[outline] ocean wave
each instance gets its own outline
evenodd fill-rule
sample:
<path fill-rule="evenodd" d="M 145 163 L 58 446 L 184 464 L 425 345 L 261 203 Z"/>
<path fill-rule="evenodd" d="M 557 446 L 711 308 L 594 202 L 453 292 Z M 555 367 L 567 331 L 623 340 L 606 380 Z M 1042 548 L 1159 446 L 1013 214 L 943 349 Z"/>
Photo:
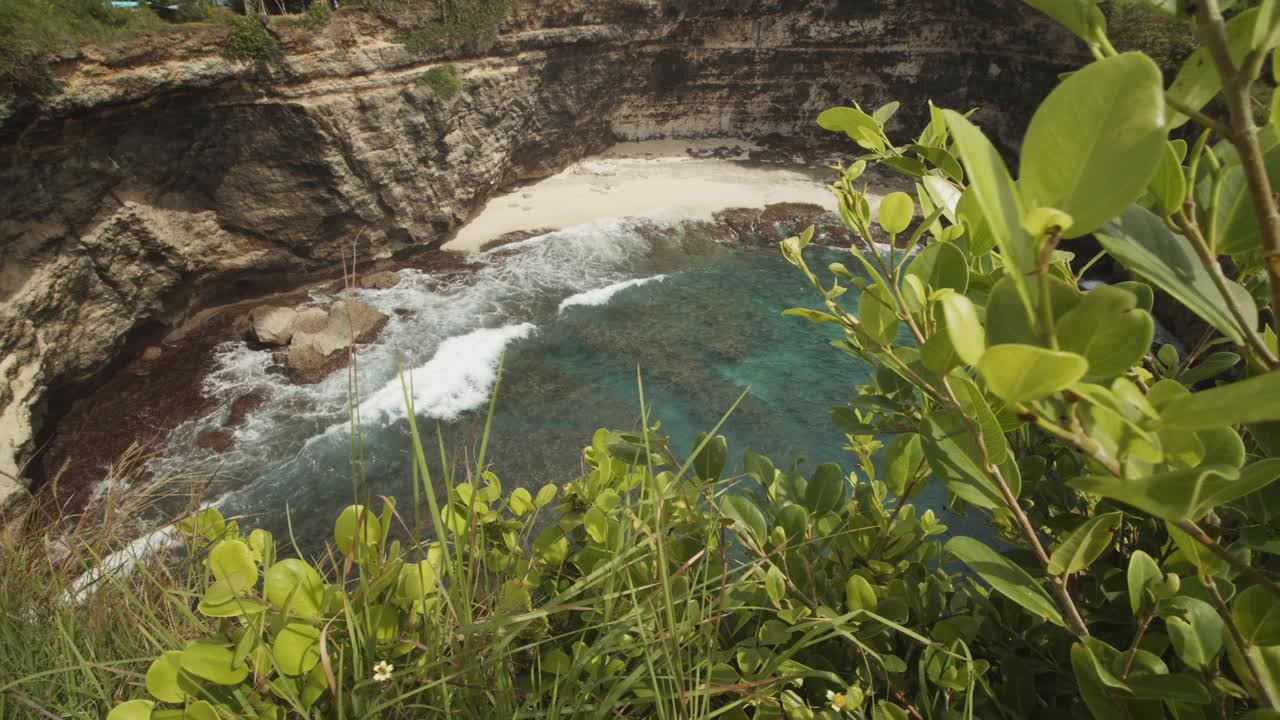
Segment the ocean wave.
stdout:
<path fill-rule="evenodd" d="M 665 280 L 666 275 L 657 275 L 645 278 L 638 278 L 621 281 L 602 287 L 593 289 L 570 296 L 560 303 L 559 312 L 563 313 L 567 308 L 577 306 L 597 306 L 606 304 L 619 292 L 623 290 Z"/>
<path fill-rule="evenodd" d="M 445 420 L 453 420 L 463 413 L 480 407 L 486 402 L 497 376 L 498 364 L 508 345 L 532 334 L 536 328 L 531 322 L 492 328 L 484 328 L 446 339 L 427 363 L 412 370 L 402 379 L 399 375 L 359 404 L 361 422 L 387 422 L 406 417 L 405 386 L 411 388 L 413 407 L 416 415 Z M 344 424 L 335 427 L 346 428 Z"/>

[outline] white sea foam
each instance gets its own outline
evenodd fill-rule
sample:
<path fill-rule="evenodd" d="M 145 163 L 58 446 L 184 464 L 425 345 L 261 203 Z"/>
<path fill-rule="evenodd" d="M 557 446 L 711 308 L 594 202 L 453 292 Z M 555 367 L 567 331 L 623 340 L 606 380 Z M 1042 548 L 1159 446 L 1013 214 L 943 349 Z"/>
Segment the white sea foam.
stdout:
<path fill-rule="evenodd" d="M 614 283 L 607 286 L 586 291 L 570 296 L 560 303 L 559 312 L 564 312 L 567 308 L 577 306 L 597 306 L 606 304 L 619 292 L 623 290 L 665 280 L 666 275 L 656 275 L 651 277 L 626 280 Z"/>
<path fill-rule="evenodd" d="M 396 377 L 360 404 L 361 422 L 394 420 L 406 416 L 405 385 L 411 388 L 415 414 L 448 421 L 485 404 L 496 378 L 498 366 L 503 353 L 511 342 L 528 337 L 536 328 L 531 322 L 494 328 L 484 328 L 445 340 L 428 363 L 414 369 L 404 378 Z"/>
<path fill-rule="evenodd" d="M 140 563 L 159 551 L 174 546 L 181 541 L 180 535 L 174 526 L 169 525 L 137 538 L 123 548 L 108 555 L 99 563 L 76 578 L 64 594 L 63 598 L 64 604 L 80 604 L 94 592 L 102 581 L 111 578 L 127 577 L 132 574 Z"/>

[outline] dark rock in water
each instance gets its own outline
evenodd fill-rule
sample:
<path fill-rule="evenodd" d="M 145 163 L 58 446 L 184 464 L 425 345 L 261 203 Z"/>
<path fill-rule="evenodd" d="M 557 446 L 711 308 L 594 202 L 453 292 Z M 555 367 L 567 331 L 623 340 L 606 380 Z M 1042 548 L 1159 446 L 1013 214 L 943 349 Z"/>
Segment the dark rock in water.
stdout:
<path fill-rule="evenodd" d="M 196 439 L 196 443 L 198 447 L 220 453 L 231 449 L 234 445 L 234 431 L 226 429 L 220 429 L 222 430 L 210 431 L 200 434 Z"/>
<path fill-rule="evenodd" d="M 259 391 L 254 391 L 237 397 L 231 404 L 228 418 L 224 426 L 226 428 L 237 428 L 243 424 L 251 413 L 259 408 L 267 401 L 268 397 L 266 393 Z"/>
<path fill-rule="evenodd" d="M 405 318 L 415 315 L 416 311 L 410 309 L 404 308 L 395 308 L 393 311 L 398 317 Z"/>
<path fill-rule="evenodd" d="M 367 289 L 389 289 L 398 285 L 401 280 L 400 273 L 393 271 L 381 271 L 366 276 L 360 280 L 360 286 Z"/>

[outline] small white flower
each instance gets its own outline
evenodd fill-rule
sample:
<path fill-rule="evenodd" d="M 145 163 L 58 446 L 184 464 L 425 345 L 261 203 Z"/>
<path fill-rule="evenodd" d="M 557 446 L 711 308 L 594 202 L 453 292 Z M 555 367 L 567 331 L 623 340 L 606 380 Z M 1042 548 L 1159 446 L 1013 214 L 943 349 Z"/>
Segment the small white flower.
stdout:
<path fill-rule="evenodd" d="M 373 679 L 378 682 L 384 682 L 390 679 L 394 670 L 394 666 L 385 661 L 381 661 L 373 666 Z"/>
<path fill-rule="evenodd" d="M 826 691 L 826 697 L 834 711 L 839 712 L 843 712 L 847 703 L 847 698 L 845 694 L 831 691 Z"/>

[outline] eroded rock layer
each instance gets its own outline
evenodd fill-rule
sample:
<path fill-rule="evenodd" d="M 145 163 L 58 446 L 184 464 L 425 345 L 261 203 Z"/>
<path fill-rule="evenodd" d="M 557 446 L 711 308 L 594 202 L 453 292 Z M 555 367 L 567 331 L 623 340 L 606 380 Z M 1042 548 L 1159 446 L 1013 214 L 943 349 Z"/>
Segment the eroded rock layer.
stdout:
<path fill-rule="evenodd" d="M 365 260 L 437 243 L 469 218 L 496 191 L 518 180 L 542 176 L 621 139 L 812 134 L 817 113 L 834 104 L 904 101 L 895 127 L 914 134 L 930 99 L 941 106 L 981 109 L 976 119 L 1008 149 L 1014 146 L 1031 110 L 1075 54 L 1069 39 L 1013 0 L 518 0 L 494 43 L 481 54 L 448 58 L 414 55 L 394 41 L 395 33 L 358 10 L 339 13 L 323 31 L 273 22 L 287 58 L 276 67 L 256 67 L 222 58 L 218 29 L 178 32 L 83 51 L 60 68 L 65 90 L 41 105 L 0 97 L 0 501 L 30 481 L 25 466 L 34 453 L 51 394 L 72 395 L 149 337 L 158 337 L 210 302 L 296 284 L 318 273 L 335 273 L 354 246 Z M 464 90 L 447 101 L 414 82 L 427 70 L 447 60 L 458 67 Z"/>

